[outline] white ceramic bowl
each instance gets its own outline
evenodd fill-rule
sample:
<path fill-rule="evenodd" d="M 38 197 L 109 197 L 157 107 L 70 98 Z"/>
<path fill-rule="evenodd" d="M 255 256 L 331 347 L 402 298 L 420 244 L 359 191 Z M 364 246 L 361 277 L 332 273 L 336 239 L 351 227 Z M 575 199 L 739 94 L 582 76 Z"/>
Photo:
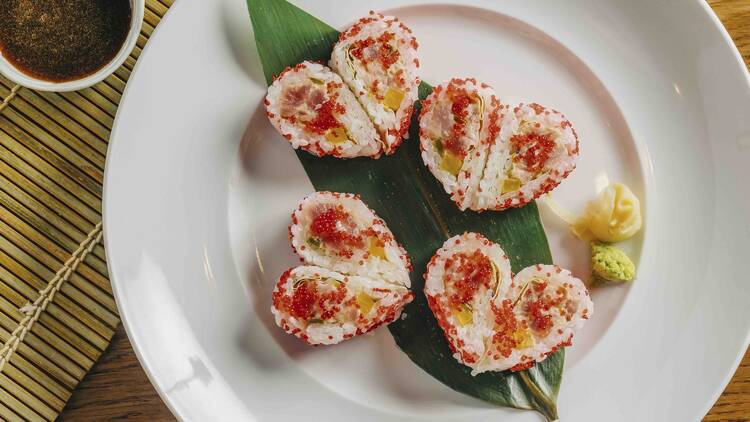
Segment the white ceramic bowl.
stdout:
<path fill-rule="evenodd" d="M 78 90 L 89 87 L 101 81 L 113 73 L 118 67 L 122 65 L 135 46 L 139 35 L 143 19 L 145 4 L 145 0 L 130 0 L 132 13 L 131 18 L 130 28 L 126 39 L 116 56 L 106 65 L 94 73 L 80 79 L 63 82 L 53 82 L 36 78 L 25 73 L 20 70 L 12 64 L 0 53 L 0 73 L 12 81 L 25 87 L 35 90 L 61 92 Z"/>

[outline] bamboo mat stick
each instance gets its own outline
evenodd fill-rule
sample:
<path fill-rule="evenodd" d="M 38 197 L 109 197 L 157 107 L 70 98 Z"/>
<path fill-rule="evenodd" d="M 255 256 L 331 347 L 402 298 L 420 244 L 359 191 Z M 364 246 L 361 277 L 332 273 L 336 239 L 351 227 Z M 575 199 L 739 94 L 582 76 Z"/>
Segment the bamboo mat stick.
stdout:
<path fill-rule="evenodd" d="M 59 319 L 64 320 L 71 318 L 94 332 L 103 339 L 106 344 L 114 333 L 114 328 L 95 316 L 87 307 L 83 306 L 79 303 L 79 299 L 76 295 L 72 295 L 63 287 L 59 295 L 57 295 L 55 302 L 51 304 L 48 310 L 52 312 L 59 308 L 60 312 L 66 314 L 60 314 Z M 28 299 L 35 298 L 41 288 L 38 284 L 36 289 L 30 280 L 36 279 L 34 275 L 19 266 L 15 265 L 15 270 L 22 273 L 26 271 L 26 274 L 19 276 L 0 265 L 0 276 L 5 283 L 15 291 L 20 293 Z M 98 342 L 96 337 L 89 337 L 94 343 Z M 0 261 L 1 263 L 6 256 L 0 255 Z"/>
<path fill-rule="evenodd" d="M 43 313 L 37 322 L 37 334 L 48 344 L 73 360 L 85 366 L 89 361 L 91 365 L 102 350 L 95 347 L 80 335 L 69 328 L 61 324 L 47 313 Z M 22 322 L 23 314 L 18 311 L 22 307 L 29 301 L 25 301 L 19 305 L 5 297 L 0 297 L 0 311 L 12 320 L 14 327 Z"/>
<path fill-rule="evenodd" d="M 50 269 L 58 268 L 63 264 L 65 259 L 70 255 L 66 252 L 54 247 L 52 243 L 45 239 L 43 245 L 33 243 L 30 239 L 29 235 L 34 233 L 21 234 L 19 231 L 0 220 L 0 229 L 5 235 L 5 237 L 19 247 L 31 254 Z M 81 263 L 76 276 L 80 276 L 101 289 L 110 296 L 112 294 L 111 287 L 106 278 L 94 270 L 87 263 Z M 49 245 L 49 249 L 45 247 Z M 46 248 L 38 248 L 42 246 Z"/>
<path fill-rule="evenodd" d="M 95 166 L 98 170 L 103 171 L 105 162 L 105 155 L 101 150 L 106 150 L 106 148 L 96 149 L 101 146 L 98 142 L 96 146 L 92 147 L 89 142 L 77 136 L 71 131 L 43 113 L 22 99 L 16 99 L 11 106 L 6 109 L 3 114 L 6 118 L 25 130 L 28 133 L 33 133 L 38 137 L 46 139 L 52 138 L 76 153 Z M 0 92 L 4 88 L 0 86 Z"/>
<path fill-rule="evenodd" d="M 80 276 L 73 274 L 67 280 L 71 283 L 67 283 L 61 288 L 66 292 L 71 291 L 76 295 L 76 299 L 80 302 L 96 316 L 111 325 L 117 324 L 118 318 L 115 316 L 116 310 L 113 299 L 102 292 L 84 281 L 81 281 Z M 18 262 L 33 272 L 38 277 L 42 279 L 49 279 L 53 277 L 54 273 L 30 255 L 12 243 L 7 241 L 3 236 L 0 236 L 0 248 L 4 249 Z"/>
<path fill-rule="evenodd" d="M 13 408 L 20 418 L 16 420 L 23 420 L 35 422 L 36 421 L 44 421 L 45 419 L 41 416 L 29 408 L 24 404 L 7 392 L 4 388 L 0 387 L 0 402 Z"/>
<path fill-rule="evenodd" d="M 100 222 L 87 238 L 86 242 L 82 243 L 80 248 L 74 252 L 70 258 L 40 293 L 40 296 L 31 304 L 23 309 L 25 316 L 23 320 L 13 332 L 0 351 L 0 371 L 10 357 L 14 353 L 38 318 L 41 313 L 46 309 L 49 303 L 60 289 L 63 283 L 68 280 L 73 272 L 78 266 L 85 255 L 89 253 L 95 244 L 101 240 L 102 234 L 102 228 Z"/>
<path fill-rule="evenodd" d="M 76 334 L 81 340 L 86 342 L 89 346 L 82 347 L 81 350 L 88 354 L 93 350 L 99 353 L 105 349 L 108 344 L 108 340 L 90 328 L 79 320 L 63 307 L 54 302 L 48 307 L 46 314 L 45 312 L 40 319 L 43 325 L 50 327 L 54 331 L 68 330 Z M 7 298 L 14 304 L 17 310 L 34 297 L 34 293 L 39 294 L 35 290 L 27 288 L 22 292 L 18 291 L 14 286 L 5 282 L 3 277 L 9 276 L 5 269 L 0 266 L 0 296 Z M 92 355 L 93 359 L 98 355 Z"/>
<path fill-rule="evenodd" d="M 48 406 L 58 412 L 64 408 L 67 397 L 59 397 L 47 389 L 45 385 L 30 377 L 20 371 L 14 366 L 9 364 L 5 367 L 4 374 L 18 385 L 22 386 L 32 395 Z M 64 393 L 64 389 L 60 390 Z"/>
<path fill-rule="evenodd" d="M 8 171 L 4 163 L 0 161 L 0 189 L 0 200 L 6 209 L 25 221 L 32 224 L 42 218 L 46 223 L 45 227 L 51 227 L 48 231 L 56 230 L 56 232 L 75 240 L 85 238 L 86 230 L 93 228 L 93 224 L 81 219 L 80 215 L 65 206 L 60 207 L 56 206 L 63 203 L 31 184 L 28 193 L 17 186 L 6 183 L 12 176 L 15 171 Z"/>
<path fill-rule="evenodd" d="M 101 198 L 102 192 L 101 183 L 103 179 L 103 172 L 93 168 L 90 162 L 68 148 L 63 144 L 54 141 L 42 134 L 37 137 L 27 132 L 9 119 L 0 119 L 0 130 L 23 145 L 39 157 L 43 159 L 97 197 Z M 6 113 L 10 116 L 15 112 L 11 109 L 7 109 Z"/>

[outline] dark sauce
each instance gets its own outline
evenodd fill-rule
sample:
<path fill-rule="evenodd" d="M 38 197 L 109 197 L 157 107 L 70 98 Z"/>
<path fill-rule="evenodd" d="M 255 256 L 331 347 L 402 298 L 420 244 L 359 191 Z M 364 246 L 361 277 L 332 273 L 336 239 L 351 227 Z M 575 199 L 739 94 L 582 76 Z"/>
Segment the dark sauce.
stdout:
<path fill-rule="evenodd" d="M 131 18 L 130 0 L 0 0 L 0 53 L 18 69 L 33 77 L 54 82 L 62 82 L 80 79 L 96 72 L 110 62 L 117 54 L 126 40 L 130 28 Z"/>

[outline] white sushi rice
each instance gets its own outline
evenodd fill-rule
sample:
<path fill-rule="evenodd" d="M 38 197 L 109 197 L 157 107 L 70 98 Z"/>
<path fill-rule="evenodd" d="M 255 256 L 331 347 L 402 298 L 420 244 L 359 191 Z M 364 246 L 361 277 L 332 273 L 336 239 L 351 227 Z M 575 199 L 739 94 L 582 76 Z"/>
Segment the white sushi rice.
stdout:
<path fill-rule="evenodd" d="M 497 136 L 491 141 L 488 154 L 488 159 L 474 201 L 471 208 L 478 211 L 483 210 L 492 209 L 498 201 L 505 175 L 504 170 L 509 158 L 509 147 L 508 143 L 503 141 L 509 139 L 517 130 L 518 124 L 508 104 L 502 104 L 499 108 L 499 112 L 497 116 L 500 130 Z"/>
<path fill-rule="evenodd" d="M 354 95 L 346 87 L 341 78 L 327 67 L 320 64 L 306 61 L 286 70 L 278 76 L 269 88 L 265 101 L 269 120 L 284 138 L 288 140 L 295 149 L 300 148 L 318 156 L 329 155 L 344 158 L 364 156 L 378 157 L 381 151 L 379 135 Z M 337 120 L 343 124 L 348 138 L 334 144 L 323 135 L 305 129 L 304 122 L 312 120 L 324 101 L 329 100 L 333 95 L 337 95 L 336 102 L 344 106 L 345 113 L 336 115 Z M 292 92 L 299 92 L 305 94 L 301 101 L 292 102 Z M 312 97 L 312 93 L 317 92 L 323 94 Z"/>
<path fill-rule="evenodd" d="M 464 233 L 447 240 L 441 248 L 437 251 L 428 265 L 425 277 L 425 294 L 428 298 L 430 306 L 454 351 L 454 358 L 470 367 L 484 355 L 486 337 L 492 336 L 493 316 L 490 303 L 504 297 L 510 288 L 512 275 L 509 260 L 500 246 L 491 242 L 478 233 Z M 487 257 L 499 271 L 500 277 L 493 297 L 493 290 L 481 289 L 477 292 L 471 302 L 472 308 L 472 323 L 462 326 L 452 311 L 448 298 L 451 292 L 446 292 L 446 261 L 460 253 L 471 254 L 478 250 Z M 462 357 L 468 354 L 474 358 L 475 362 L 468 362 Z"/>
<path fill-rule="evenodd" d="M 496 115 L 499 103 L 493 89 L 485 84 L 478 84 L 474 79 L 453 79 L 449 83 L 438 86 L 423 102 L 419 121 L 420 125 L 420 143 L 422 159 L 428 168 L 443 185 L 445 190 L 462 211 L 468 208 L 475 209 L 474 205 L 480 181 L 485 170 L 490 144 L 495 140 L 490 138 L 490 116 Z M 448 137 L 455 123 L 451 109 L 453 102 L 449 96 L 449 89 L 463 89 L 470 95 L 475 95 L 482 101 L 472 103 L 468 109 L 468 118 L 461 141 L 466 152 L 461 169 L 456 177 L 440 165 L 443 156 L 436 146 L 436 139 L 441 141 Z"/>
<path fill-rule="evenodd" d="M 414 104 L 418 97 L 418 86 L 420 82 L 418 74 L 419 62 L 417 52 L 417 44 L 409 29 L 395 17 L 378 14 L 371 12 L 342 34 L 339 41 L 335 44 L 329 64 L 333 70 L 339 74 L 356 96 L 377 128 L 382 140 L 384 152 L 388 154 L 393 153 L 404 137 L 408 135 L 407 131 Z M 394 38 L 387 44 L 398 52 L 398 60 L 386 69 L 378 64 L 365 66 L 355 57 L 351 55 L 351 49 L 359 42 L 369 39 L 376 40 L 385 33 L 393 34 Z M 383 96 L 388 88 L 396 88 L 405 94 L 398 109 L 394 111 L 384 105 L 382 99 L 377 98 Z M 379 41 L 375 41 L 375 47 L 379 46 Z"/>
<path fill-rule="evenodd" d="M 369 331 L 382 324 L 390 322 L 398 318 L 403 307 L 412 300 L 412 295 L 406 287 L 393 285 L 384 281 L 356 276 L 348 276 L 318 266 L 299 266 L 282 275 L 274 290 L 274 303 L 271 309 L 277 325 L 289 333 L 298 337 L 313 345 L 330 345 Z M 340 283 L 346 291 L 341 308 L 330 320 L 312 322 L 306 319 L 293 316 L 278 298 L 284 297 L 291 301 L 293 299 L 297 282 L 315 283 L 318 289 L 332 291 L 336 289 L 335 284 Z M 361 309 L 355 305 L 347 305 L 347 303 L 356 303 L 357 293 L 364 293 L 372 299 L 374 304 L 367 314 L 363 315 Z"/>
<path fill-rule="evenodd" d="M 480 182 L 481 190 L 472 209 L 480 210 L 489 209 L 499 210 L 522 206 L 553 189 L 575 169 L 579 150 L 579 141 L 571 123 L 559 112 L 545 108 L 537 104 L 520 104 L 512 109 L 505 105 L 501 123 L 501 132 L 491 149 L 484 176 Z M 531 171 L 515 160 L 510 149 L 512 136 L 527 134 L 532 132 L 546 134 L 555 144 L 549 158 L 539 172 Z M 512 177 L 521 181 L 520 188 L 515 191 L 503 193 L 502 188 L 505 180 Z"/>
<path fill-rule="evenodd" d="M 291 243 L 296 252 L 308 263 L 346 274 L 383 279 L 389 282 L 407 287 L 410 286 L 409 272 L 411 267 L 407 253 L 397 242 L 383 220 L 378 217 L 358 196 L 346 193 L 316 192 L 303 199 L 292 215 L 292 224 L 290 228 Z M 358 233 L 371 228 L 383 242 L 385 260 L 368 252 L 368 247 L 361 249 L 352 248 L 353 253 L 351 257 L 341 256 L 334 250 L 323 245 L 316 247 L 310 244 L 311 233 L 310 226 L 314 218 L 322 211 L 339 206 L 350 215 Z"/>
<path fill-rule="evenodd" d="M 513 309 L 517 321 L 524 321 L 531 326 L 528 316 L 524 314 L 524 307 L 526 303 L 542 296 L 556 297 L 562 289 L 565 293 L 564 311 L 556 307 L 551 307 L 547 314 L 551 317 L 552 327 L 547 335 L 542 335 L 532 330 L 528 330 L 533 337 L 532 345 L 524 348 L 514 348 L 509 357 L 501 356 L 497 360 L 489 355 L 473 368 L 472 375 L 488 371 L 501 371 L 512 368 L 517 365 L 530 362 L 541 362 L 549 355 L 561 347 L 569 346 L 575 333 L 583 327 L 585 323 L 593 314 L 593 304 L 588 291 L 581 280 L 573 276 L 571 272 L 554 265 L 534 265 L 524 269 L 515 276 L 512 286 L 508 293 L 508 297 L 514 301 L 521 297 Z M 543 283 L 547 286 L 541 291 L 535 292 L 532 284 L 534 281 Z M 531 294 L 526 296 L 527 290 L 531 290 Z M 563 312 L 570 313 L 563 316 Z"/>

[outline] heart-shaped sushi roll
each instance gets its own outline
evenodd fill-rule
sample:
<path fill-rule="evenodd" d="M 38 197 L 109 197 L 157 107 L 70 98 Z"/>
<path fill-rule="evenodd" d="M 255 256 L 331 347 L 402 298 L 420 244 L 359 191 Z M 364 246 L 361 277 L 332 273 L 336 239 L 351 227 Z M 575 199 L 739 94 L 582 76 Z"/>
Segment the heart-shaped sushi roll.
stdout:
<path fill-rule="evenodd" d="M 495 331 L 486 351 L 485 358 L 474 369 L 475 373 L 490 371 L 501 371 L 506 369 L 519 370 L 527 369 L 562 347 L 570 346 L 574 335 L 593 314 L 593 303 L 583 282 L 568 271 L 554 265 L 543 265 L 539 264 L 525 268 L 516 275 L 509 291 L 500 308 L 495 310 Z"/>
<path fill-rule="evenodd" d="M 418 44 L 408 28 L 396 18 L 371 12 L 368 16 L 361 19 L 341 35 L 339 41 L 335 44 L 329 64 L 334 71 L 338 73 L 357 97 L 377 129 L 383 144 L 383 151 L 387 154 L 393 153 L 407 135 L 414 104 L 418 97 L 419 77 L 417 73 L 419 66 L 417 51 Z"/>
<path fill-rule="evenodd" d="M 358 196 L 346 193 L 317 192 L 303 199 L 292 215 L 292 224 L 289 229 L 292 246 L 305 262 L 346 274 L 376 278 L 408 287 L 410 283 L 409 276 L 411 265 L 406 251 L 397 243 L 388 227 Z"/>
<path fill-rule="evenodd" d="M 538 104 L 519 104 L 511 110 L 509 106 L 503 106 L 499 136 L 492 145 L 474 209 L 482 210 L 487 209 L 501 210 L 511 207 L 522 206 L 554 188 L 575 169 L 579 150 L 579 141 L 570 121 L 557 111 L 548 109 Z"/>
<path fill-rule="evenodd" d="M 479 84 L 473 79 L 453 79 L 447 84 L 437 86 L 423 102 L 419 122 L 421 155 L 424 162 L 432 173 L 443 185 L 445 190 L 462 210 L 474 207 L 478 187 L 486 165 L 489 146 L 498 135 L 499 102 L 492 89 L 484 84 Z"/>
<path fill-rule="evenodd" d="M 312 344 L 334 344 L 371 330 L 382 324 L 391 322 L 399 316 L 403 307 L 414 298 L 409 288 L 411 264 L 407 253 L 396 241 L 385 223 L 356 195 L 331 192 L 317 192 L 304 198 L 292 214 L 292 224 L 289 233 L 293 249 L 302 257 L 303 265 L 289 270 L 281 276 L 274 291 L 272 311 L 278 325 L 286 331 Z"/>
<path fill-rule="evenodd" d="M 574 169 L 579 150 L 578 137 L 569 120 L 557 111 L 547 109 L 538 104 L 521 104 L 513 108 L 499 102 L 493 90 L 485 84 L 479 84 L 473 79 L 459 80 L 454 78 L 446 85 L 439 85 L 423 102 L 420 117 L 420 141 L 423 161 L 461 210 L 470 209 L 477 211 L 498 210 L 522 206 L 556 187 Z"/>
<path fill-rule="evenodd" d="M 486 338 L 492 335 L 494 320 L 492 316 L 492 310 L 505 296 L 511 284 L 511 270 L 509 261 L 502 248 L 476 233 L 467 233 L 450 239 L 435 253 L 427 267 L 424 290 L 430 307 L 445 335 L 456 359 L 465 365 L 476 366 L 484 355 Z"/>
<path fill-rule="evenodd" d="M 327 67 L 321 64 L 305 61 L 292 68 L 288 68 L 274 80 L 268 91 L 265 102 L 268 117 L 272 124 L 294 148 L 301 148 L 317 156 L 330 155 L 342 158 L 365 156 L 379 157 L 381 149 L 379 136 L 364 110 L 350 90 L 345 86 L 341 78 Z"/>
<path fill-rule="evenodd" d="M 350 338 L 370 331 L 381 325 L 394 321 L 400 314 L 403 307 L 412 300 L 412 293 L 404 286 L 399 286 L 380 280 L 357 276 L 349 276 L 316 266 L 299 266 L 285 272 L 277 282 L 272 298 L 273 304 L 272 310 L 277 324 L 288 333 L 294 335 L 312 345 L 322 345 L 335 344 Z"/>
<path fill-rule="evenodd" d="M 508 258 L 500 247 L 476 233 L 466 233 L 449 239 L 436 253 L 427 268 L 425 290 L 430 308 L 435 315 L 457 360 L 461 363 L 472 368 L 472 375 L 488 371 L 521 370 L 529 368 L 560 348 L 571 345 L 575 333 L 593 313 L 593 304 L 583 283 L 568 271 L 552 265 L 535 265 L 524 269 L 512 278 Z"/>

